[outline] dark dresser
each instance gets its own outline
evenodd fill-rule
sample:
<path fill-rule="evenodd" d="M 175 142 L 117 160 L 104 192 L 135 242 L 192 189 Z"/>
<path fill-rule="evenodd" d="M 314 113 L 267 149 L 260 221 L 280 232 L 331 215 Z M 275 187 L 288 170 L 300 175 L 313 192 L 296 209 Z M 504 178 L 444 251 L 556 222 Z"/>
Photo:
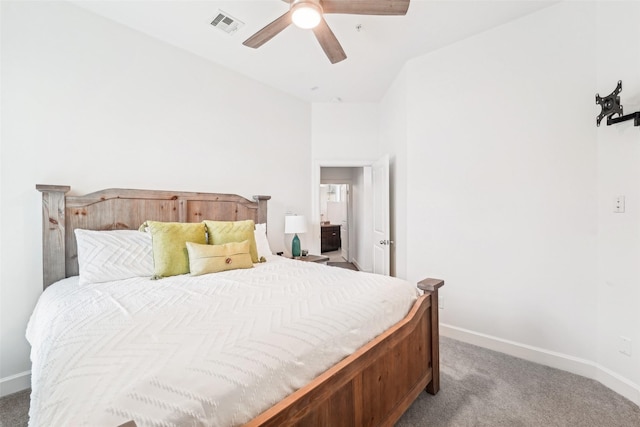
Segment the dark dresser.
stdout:
<path fill-rule="evenodd" d="M 341 248 L 340 225 L 321 225 L 321 252 L 328 252 L 337 250 Z"/>

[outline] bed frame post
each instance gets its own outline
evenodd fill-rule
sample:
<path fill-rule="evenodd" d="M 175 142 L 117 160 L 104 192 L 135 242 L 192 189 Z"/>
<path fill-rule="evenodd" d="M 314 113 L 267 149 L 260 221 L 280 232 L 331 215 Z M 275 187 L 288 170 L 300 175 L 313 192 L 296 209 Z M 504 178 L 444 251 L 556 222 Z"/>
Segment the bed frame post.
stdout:
<path fill-rule="evenodd" d="M 254 195 L 253 198 L 258 204 L 258 210 L 257 219 L 256 223 L 267 223 L 267 201 L 271 199 L 271 196 L 259 195 Z"/>
<path fill-rule="evenodd" d="M 65 194 L 70 190 L 70 186 L 44 185 L 36 185 L 36 189 L 42 193 L 42 215 L 43 220 L 42 224 L 43 248 L 43 289 L 53 283 L 66 277 L 65 256 Z"/>
<path fill-rule="evenodd" d="M 418 282 L 418 288 L 430 294 L 431 298 L 431 352 L 432 374 L 432 378 L 431 382 L 427 384 L 426 391 L 434 396 L 439 391 L 440 387 L 439 349 L 439 312 L 438 289 L 444 285 L 444 280 L 428 278 Z"/>

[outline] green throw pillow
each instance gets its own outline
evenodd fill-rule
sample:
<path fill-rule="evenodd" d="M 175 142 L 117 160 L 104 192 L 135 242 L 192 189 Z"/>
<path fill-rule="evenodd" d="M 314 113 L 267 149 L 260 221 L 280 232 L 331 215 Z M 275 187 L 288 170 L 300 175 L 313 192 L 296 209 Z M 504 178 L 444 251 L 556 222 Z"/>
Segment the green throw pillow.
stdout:
<path fill-rule="evenodd" d="M 208 245 L 218 245 L 235 242 L 241 242 L 245 240 L 249 240 L 251 258 L 253 263 L 258 263 L 259 261 L 254 231 L 255 225 L 253 220 L 237 221 L 216 221 L 206 220 L 202 222 L 206 225 L 208 236 Z"/>
<path fill-rule="evenodd" d="M 189 258 L 186 246 L 186 242 L 190 242 L 206 244 L 206 229 L 204 224 L 200 223 L 186 223 L 147 221 L 145 222 L 152 237 L 152 244 L 154 264 L 154 278 L 159 278 L 189 273 Z"/>
<path fill-rule="evenodd" d="M 250 247 L 249 240 L 241 242 L 236 242 L 219 245 L 205 245 L 188 242 L 186 244 L 189 256 L 190 270 L 190 275 L 195 276 L 210 273 L 214 273 L 231 270 L 253 268 L 253 263 L 249 253 Z"/>

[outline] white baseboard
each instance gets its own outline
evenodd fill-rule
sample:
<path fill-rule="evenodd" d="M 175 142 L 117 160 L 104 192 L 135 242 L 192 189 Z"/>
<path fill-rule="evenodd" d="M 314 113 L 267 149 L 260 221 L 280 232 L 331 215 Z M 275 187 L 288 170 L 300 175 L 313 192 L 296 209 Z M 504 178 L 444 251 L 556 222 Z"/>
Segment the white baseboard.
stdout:
<path fill-rule="evenodd" d="M 441 323 L 440 328 L 440 335 L 503 353 L 526 360 L 566 371 L 596 380 L 612 390 L 630 400 L 640 407 L 640 386 L 608 369 L 596 363 L 583 359 L 504 339 Z"/>
<path fill-rule="evenodd" d="M 3 378 L 0 378 L 0 397 L 1 397 L 21 391 L 30 388 L 31 384 L 31 371 L 26 371 L 21 373 L 20 373 Z"/>
<path fill-rule="evenodd" d="M 640 386 L 603 366 L 597 365 L 598 370 L 594 379 L 617 393 L 625 397 L 633 402 L 640 407 Z"/>

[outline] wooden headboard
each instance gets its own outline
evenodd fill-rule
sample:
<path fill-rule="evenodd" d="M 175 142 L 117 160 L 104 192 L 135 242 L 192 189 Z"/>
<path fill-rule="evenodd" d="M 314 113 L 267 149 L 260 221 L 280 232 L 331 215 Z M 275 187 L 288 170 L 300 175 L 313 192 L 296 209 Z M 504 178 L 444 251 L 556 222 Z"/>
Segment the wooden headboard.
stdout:
<path fill-rule="evenodd" d="M 42 193 L 43 233 L 43 280 L 44 288 L 57 281 L 67 277 L 78 275 L 77 248 L 74 230 L 78 228 L 93 230 L 137 229 L 146 220 L 173 222 L 199 222 L 205 219 L 230 221 L 251 219 L 258 223 L 267 223 L 267 202 L 271 196 L 253 196 L 254 202 L 237 195 L 228 194 L 125 189 L 107 189 L 81 196 L 66 196 L 70 186 L 46 185 L 36 185 L 36 189 Z"/>

